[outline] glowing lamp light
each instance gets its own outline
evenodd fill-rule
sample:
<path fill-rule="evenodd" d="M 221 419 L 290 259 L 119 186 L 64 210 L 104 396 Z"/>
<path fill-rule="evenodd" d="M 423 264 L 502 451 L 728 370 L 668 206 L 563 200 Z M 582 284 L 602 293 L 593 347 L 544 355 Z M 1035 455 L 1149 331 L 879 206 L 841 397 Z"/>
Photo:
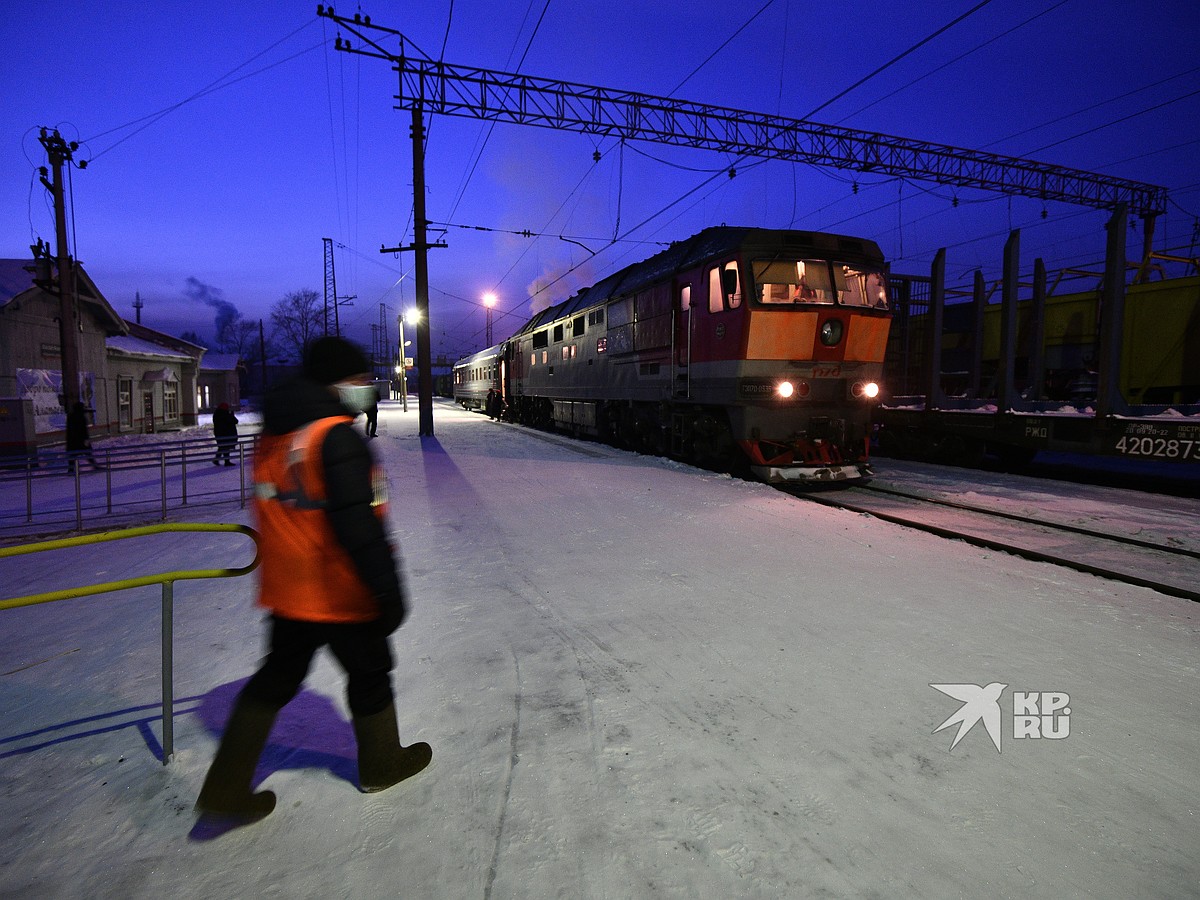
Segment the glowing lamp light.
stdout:
<path fill-rule="evenodd" d="M 856 382 L 852 388 L 852 392 L 855 397 L 861 398 L 874 399 L 879 395 L 880 391 L 879 385 L 874 382 Z"/>
<path fill-rule="evenodd" d="M 793 396 L 795 388 L 791 382 L 787 381 L 783 381 L 778 384 L 776 390 L 778 396 L 783 399 L 787 399 Z"/>

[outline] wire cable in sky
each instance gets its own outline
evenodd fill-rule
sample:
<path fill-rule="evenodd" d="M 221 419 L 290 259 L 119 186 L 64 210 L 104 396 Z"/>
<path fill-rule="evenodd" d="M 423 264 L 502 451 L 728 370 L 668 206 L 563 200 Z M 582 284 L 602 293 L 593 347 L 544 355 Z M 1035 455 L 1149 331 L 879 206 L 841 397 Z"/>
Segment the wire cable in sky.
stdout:
<path fill-rule="evenodd" d="M 1200 88 L 1188 93 L 1154 105 L 1111 121 L 1031 150 L 1028 154 L 1039 153 L 1045 150 L 1113 126 L 1157 110 L 1200 94 Z"/>
<path fill-rule="evenodd" d="M 980 149 L 984 149 L 1044 128 L 1148 90 L 1158 87 L 1171 81 L 1200 71 L 1200 66 L 1153 83 L 1096 103 L 1075 111 L 1027 128 L 983 145 Z"/>
<path fill-rule="evenodd" d="M 267 71 L 319 48 L 324 44 L 324 40 L 276 62 L 232 80 L 228 80 L 234 74 L 313 24 L 309 22 L 291 32 L 192 95 L 163 109 L 99 133 L 80 143 L 86 143 L 144 122 L 143 125 L 106 148 L 92 155 L 89 161 L 94 161 L 155 123 L 172 112 L 194 101 Z"/>
<path fill-rule="evenodd" d="M 940 28 L 886 63 L 837 94 L 808 113 L 804 118 L 809 119 L 818 112 L 862 85 L 899 61 L 970 16 L 991 2 L 991 0 L 983 0 L 977 5 Z"/>
<path fill-rule="evenodd" d="M 452 218 L 462 200 L 484 152 L 496 125 L 495 121 L 491 123 L 480 141 L 472 163 L 458 190 L 449 215 Z M 518 72 L 521 68 L 544 19 L 551 0 L 546 0 L 541 13 L 516 67 Z M 506 61 L 506 67 L 510 64 Z M 511 51 L 509 58 L 511 61 Z"/>
<path fill-rule="evenodd" d="M 700 64 L 666 95 L 671 97 L 719 53 L 761 14 L 775 2 L 775 0 L 767 0 L 767 2 L 720 45 Z"/>
<path fill-rule="evenodd" d="M 989 45 L 1002 38 L 1007 36 L 1064 5 L 1071 0 L 1059 0 L 1059 2 L 965 52 L 934 68 L 890 92 L 874 100 L 852 113 L 839 119 L 836 124 L 844 123 L 881 102 L 888 99 Z"/>

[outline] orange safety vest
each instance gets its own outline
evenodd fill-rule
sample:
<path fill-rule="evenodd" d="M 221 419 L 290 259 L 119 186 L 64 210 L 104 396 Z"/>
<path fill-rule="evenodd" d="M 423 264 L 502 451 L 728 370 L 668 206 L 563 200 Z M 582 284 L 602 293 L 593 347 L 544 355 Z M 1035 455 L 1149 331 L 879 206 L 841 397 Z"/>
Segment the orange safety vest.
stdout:
<path fill-rule="evenodd" d="M 286 618 L 304 621 L 342 623 L 370 621 L 380 616 L 380 609 L 345 548 L 338 542 L 325 514 L 326 489 L 321 449 L 331 427 L 353 421 L 349 416 L 335 416 L 317 420 L 287 435 L 263 435 L 255 455 L 254 471 L 255 493 L 253 505 L 261 542 L 259 604 Z M 376 495 L 374 511 L 382 519 L 386 514 L 386 494 L 381 472 L 373 466 L 372 477 Z"/>

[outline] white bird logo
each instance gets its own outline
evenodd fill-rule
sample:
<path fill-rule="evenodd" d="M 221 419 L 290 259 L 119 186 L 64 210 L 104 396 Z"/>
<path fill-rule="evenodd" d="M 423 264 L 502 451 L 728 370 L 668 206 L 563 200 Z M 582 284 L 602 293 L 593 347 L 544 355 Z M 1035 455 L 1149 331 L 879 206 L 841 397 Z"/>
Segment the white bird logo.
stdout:
<path fill-rule="evenodd" d="M 935 729 L 934 734 L 957 722 L 960 727 L 950 747 L 951 751 L 974 726 L 981 719 L 997 751 L 1001 752 L 1001 712 L 999 702 L 1000 695 L 1007 688 L 1007 684 L 993 682 L 984 687 L 973 684 L 929 684 L 932 688 L 963 702 L 963 706 Z"/>

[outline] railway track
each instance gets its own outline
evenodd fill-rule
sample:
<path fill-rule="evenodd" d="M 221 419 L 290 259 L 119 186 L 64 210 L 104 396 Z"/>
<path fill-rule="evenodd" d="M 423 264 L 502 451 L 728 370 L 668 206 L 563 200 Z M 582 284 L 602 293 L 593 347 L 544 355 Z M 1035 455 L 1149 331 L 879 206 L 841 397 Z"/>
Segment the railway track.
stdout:
<path fill-rule="evenodd" d="M 1200 602 L 1200 551 L 1167 537 L 1147 539 L 1100 528 L 1092 528 L 982 505 L 976 505 L 870 483 L 834 493 L 794 492 L 796 496 L 818 503 L 870 515 L 880 519 L 968 543 L 1150 589 L 1172 596 Z"/>

